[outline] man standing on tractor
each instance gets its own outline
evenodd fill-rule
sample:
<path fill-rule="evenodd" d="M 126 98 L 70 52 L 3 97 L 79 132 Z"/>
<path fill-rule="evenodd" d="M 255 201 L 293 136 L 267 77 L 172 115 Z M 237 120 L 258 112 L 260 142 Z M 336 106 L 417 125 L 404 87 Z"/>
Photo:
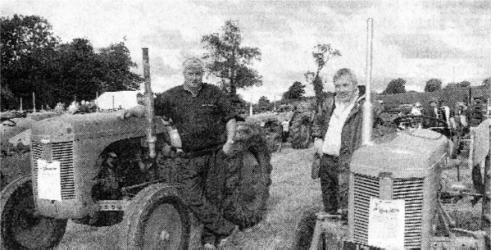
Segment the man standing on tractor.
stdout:
<path fill-rule="evenodd" d="M 184 198 L 189 208 L 204 226 L 202 237 L 202 242 L 205 248 L 215 248 L 215 244 L 224 245 L 239 229 L 230 221 L 226 220 L 218 207 L 210 203 L 205 196 L 205 178 L 209 178 L 208 172 L 212 164 L 219 164 L 224 161 L 226 157 L 232 153 L 236 128 L 235 113 L 228 98 L 218 87 L 202 82 L 204 71 L 204 64 L 199 58 L 190 58 L 183 63 L 185 84 L 170 89 L 158 95 L 155 99 L 154 106 L 156 115 L 162 116 L 166 119 L 171 119 L 178 131 L 184 153 L 183 160 L 179 173 L 183 189 Z M 139 111 L 131 110 L 124 116 L 138 115 Z"/>
<path fill-rule="evenodd" d="M 287 119 L 286 119 L 281 123 L 282 127 L 282 143 L 287 142 L 289 135 L 289 131 L 290 121 Z"/>
<path fill-rule="evenodd" d="M 362 140 L 362 130 L 363 108 L 365 101 L 365 93 L 359 90 L 355 74 L 350 69 L 344 68 L 337 71 L 333 78 L 335 92 L 335 96 L 328 96 L 322 104 L 316 115 L 313 125 L 313 133 L 315 152 L 320 158 L 320 168 L 319 173 L 321 185 L 322 196 L 325 212 L 332 214 L 337 214 L 341 212 L 342 217 L 346 217 L 346 211 L 348 204 L 348 193 L 349 163 L 353 152 L 361 146 Z M 375 103 L 372 110 L 373 114 L 373 121 L 376 121 L 381 110 L 377 102 Z"/>

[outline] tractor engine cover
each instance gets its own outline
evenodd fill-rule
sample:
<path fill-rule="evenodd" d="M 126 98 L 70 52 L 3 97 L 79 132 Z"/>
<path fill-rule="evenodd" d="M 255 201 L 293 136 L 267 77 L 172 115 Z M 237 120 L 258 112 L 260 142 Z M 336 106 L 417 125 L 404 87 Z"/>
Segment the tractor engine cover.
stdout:
<path fill-rule="evenodd" d="M 349 210 L 349 226 L 350 240 L 362 243 L 369 244 L 370 203 L 371 197 L 383 200 L 404 200 L 404 248 L 409 249 L 415 248 L 424 249 L 429 249 L 433 227 L 432 226 L 436 219 L 437 195 L 442 165 L 446 164 L 449 148 L 449 140 L 441 134 L 425 129 L 412 130 L 390 135 L 375 145 L 361 147 L 353 155 L 350 167 Z"/>
<path fill-rule="evenodd" d="M 142 118 L 131 118 L 124 120 L 119 119 L 116 112 L 111 113 L 101 113 L 66 115 L 41 121 L 33 125 L 31 139 L 33 189 L 37 209 L 41 215 L 61 219 L 81 218 L 99 210 L 92 197 L 91 191 L 95 184 L 94 179 L 101 170 L 96 161 L 105 148 L 117 141 L 145 136 L 146 119 Z M 156 133 L 165 133 L 165 128 L 161 119 L 155 119 Z"/>

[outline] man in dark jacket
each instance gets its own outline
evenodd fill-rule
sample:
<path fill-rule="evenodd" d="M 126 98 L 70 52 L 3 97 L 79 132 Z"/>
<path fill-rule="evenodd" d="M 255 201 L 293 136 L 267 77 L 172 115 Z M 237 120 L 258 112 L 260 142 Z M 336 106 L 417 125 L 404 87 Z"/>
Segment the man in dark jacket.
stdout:
<path fill-rule="evenodd" d="M 204 67 L 202 61 L 196 58 L 190 58 L 183 63 L 184 71 L 184 84 L 170 89 L 156 96 L 154 104 L 155 114 L 171 119 L 178 131 L 184 156 L 179 168 L 180 179 L 183 185 L 184 198 L 189 208 L 205 227 L 202 237 L 202 241 L 206 248 L 213 248 L 218 241 L 222 245 L 239 230 L 233 223 L 225 219 L 219 208 L 205 197 L 205 188 L 206 178 L 210 178 L 208 174 L 210 167 L 214 164 L 223 163 L 225 158 L 231 154 L 236 128 L 235 113 L 226 95 L 216 86 L 208 84 L 202 82 Z M 134 115 L 139 117 L 144 110 L 141 105 L 139 113 L 133 109 L 128 111 L 126 117 Z"/>
<path fill-rule="evenodd" d="M 335 90 L 335 94 L 327 97 L 317 111 L 313 126 L 313 131 L 312 135 L 314 139 L 315 153 L 321 157 L 319 174 L 321 184 L 322 196 L 325 212 L 335 214 L 347 208 L 348 200 L 348 195 L 349 165 L 353 152 L 361 146 L 362 142 L 362 131 L 363 109 L 365 102 L 365 95 L 358 89 L 356 75 L 349 69 L 344 68 L 337 71 L 333 79 Z M 375 103 L 372 110 L 373 114 L 373 121 L 376 121 L 381 109 L 377 103 Z"/>

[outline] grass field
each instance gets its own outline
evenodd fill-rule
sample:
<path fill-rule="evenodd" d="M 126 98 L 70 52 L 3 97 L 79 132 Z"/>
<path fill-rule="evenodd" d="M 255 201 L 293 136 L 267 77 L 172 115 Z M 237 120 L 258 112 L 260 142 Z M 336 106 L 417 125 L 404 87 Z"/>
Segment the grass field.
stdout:
<path fill-rule="evenodd" d="M 271 195 L 268 204 L 268 211 L 264 220 L 256 226 L 237 234 L 232 243 L 239 248 L 250 249 L 281 249 L 290 248 L 293 242 L 296 225 L 303 211 L 311 209 L 318 210 L 322 209 L 321 195 L 319 181 L 310 179 L 310 165 L 312 158 L 313 149 L 294 150 L 287 144 L 280 153 L 274 153 L 272 159 L 273 168 L 272 177 L 273 182 L 270 191 Z M 78 225 L 70 222 L 67 231 L 59 249 L 75 248 L 80 249 L 112 249 L 117 245 L 119 226 L 97 228 L 88 226 Z M 474 228 L 478 226 L 480 215 L 480 204 L 472 208 L 468 199 L 463 199 L 456 203 L 446 206 L 450 213 L 457 216 L 457 223 L 464 227 Z M 456 171 L 446 171 L 443 176 L 443 185 L 446 186 L 456 178 Z M 470 176 L 470 170 L 463 167 L 460 172 L 465 185 L 471 185 Z"/>

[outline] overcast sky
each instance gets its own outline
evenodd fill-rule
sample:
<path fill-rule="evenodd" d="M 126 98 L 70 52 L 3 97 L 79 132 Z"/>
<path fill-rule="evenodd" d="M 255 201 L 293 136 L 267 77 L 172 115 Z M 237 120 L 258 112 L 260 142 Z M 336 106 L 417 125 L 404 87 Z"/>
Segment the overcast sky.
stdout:
<path fill-rule="evenodd" d="M 491 76 L 491 0 L 470 1 L 326 1 L 127 1 L 81 0 L 73 1 L 35 0 L 3 0 L 1 4 L 1 16 L 24 15 L 38 15 L 48 20 L 53 27 L 53 32 L 66 43 L 75 38 L 88 38 L 96 49 L 124 40 L 131 53 L 132 60 L 141 65 L 141 47 L 149 47 L 153 90 L 159 92 L 183 83 L 181 64 L 186 57 L 203 55 L 204 51 L 200 42 L 202 36 L 218 31 L 227 19 L 237 20 L 242 31 L 243 45 L 257 47 L 262 51 L 262 60 L 253 65 L 263 77 L 263 86 L 238 92 L 246 99 L 257 101 L 261 95 L 267 96 L 270 100 L 279 99 L 294 81 L 305 82 L 304 73 L 316 69 L 311 53 L 314 46 L 320 43 L 328 43 L 341 52 L 342 56 L 332 59 L 322 71 L 328 90 L 332 90 L 332 76 L 337 69 L 345 67 L 353 68 L 362 84 L 365 76 L 366 25 L 368 18 L 374 18 L 374 47 L 373 68 L 374 90 L 381 91 L 392 78 L 403 78 L 407 80 L 406 89 L 422 91 L 427 80 L 431 78 L 440 78 L 444 84 L 468 80 L 474 85 L 480 85 L 484 79 Z M 307 83 L 307 95 L 313 95 L 312 87 Z M 143 69 L 139 67 L 135 71 L 142 74 Z"/>

